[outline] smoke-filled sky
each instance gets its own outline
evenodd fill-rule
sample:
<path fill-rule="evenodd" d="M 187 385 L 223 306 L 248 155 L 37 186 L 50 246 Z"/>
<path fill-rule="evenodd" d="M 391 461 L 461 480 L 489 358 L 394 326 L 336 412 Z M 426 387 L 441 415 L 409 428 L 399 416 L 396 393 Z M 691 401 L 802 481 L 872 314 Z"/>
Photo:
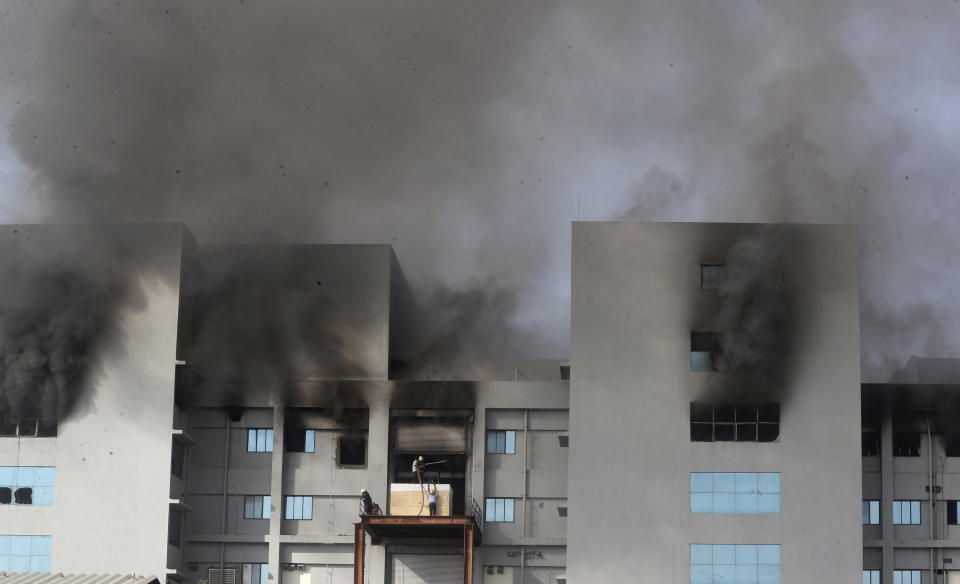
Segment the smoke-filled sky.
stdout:
<path fill-rule="evenodd" d="M 0 221 L 183 220 L 202 242 L 384 242 L 393 244 L 409 280 L 426 297 L 471 298 L 471 306 L 490 309 L 476 327 L 487 332 L 504 317 L 514 331 L 494 340 L 536 357 L 568 354 L 570 221 L 611 219 L 854 222 L 860 228 L 864 378 L 882 381 L 910 355 L 953 356 L 960 352 L 960 309 L 952 296 L 960 278 L 956 227 L 960 202 L 960 170 L 955 143 L 960 130 L 960 1 L 863 0 L 718 2 L 609 0 L 441 1 L 403 0 L 136 2 L 3 0 L 0 4 L 0 115 L 6 135 L 0 146 Z M 477 290 L 491 299 L 477 303 Z"/>

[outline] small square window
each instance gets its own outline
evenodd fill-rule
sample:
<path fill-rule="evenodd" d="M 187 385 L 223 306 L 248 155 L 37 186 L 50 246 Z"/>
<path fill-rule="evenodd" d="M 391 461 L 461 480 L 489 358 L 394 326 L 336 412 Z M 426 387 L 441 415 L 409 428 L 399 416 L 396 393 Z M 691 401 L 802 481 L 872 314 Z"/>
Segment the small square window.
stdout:
<path fill-rule="evenodd" d="M 361 437 L 356 438 L 342 437 L 338 441 L 338 466 L 358 467 L 366 465 L 366 439 Z"/>
<path fill-rule="evenodd" d="M 701 264 L 701 280 L 700 287 L 704 290 L 716 290 L 720 289 L 726 277 L 726 266 L 721 264 Z"/>

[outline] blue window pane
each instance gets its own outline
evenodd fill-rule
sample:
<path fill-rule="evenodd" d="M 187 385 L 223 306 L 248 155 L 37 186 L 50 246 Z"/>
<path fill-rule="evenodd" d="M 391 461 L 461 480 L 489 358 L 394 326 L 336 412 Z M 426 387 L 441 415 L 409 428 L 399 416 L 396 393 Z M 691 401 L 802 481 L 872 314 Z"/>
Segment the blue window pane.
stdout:
<path fill-rule="evenodd" d="M 870 501 L 870 520 L 871 524 L 879 524 L 879 508 L 880 502 L 875 500 L 876 501 Z"/>
<path fill-rule="evenodd" d="M 264 452 L 266 449 L 266 430 L 258 429 L 260 430 L 256 430 L 256 446 L 255 450 L 258 452 Z"/>
<path fill-rule="evenodd" d="M 496 435 L 497 442 L 496 449 L 496 453 L 504 453 L 506 445 L 505 446 L 506 437 L 504 432 L 497 432 Z"/>
<path fill-rule="evenodd" d="M 515 503 L 513 499 L 505 499 L 505 521 L 510 522 L 514 522 L 514 511 Z"/>
<path fill-rule="evenodd" d="M 721 494 L 715 493 L 713 496 L 713 507 L 714 513 L 735 513 L 735 495 L 731 493 L 727 494 Z"/>
<path fill-rule="evenodd" d="M 920 524 L 920 501 L 912 501 L 910 505 L 911 511 L 911 524 Z"/>
<path fill-rule="evenodd" d="M 733 564 L 714 564 L 713 569 L 714 579 L 714 583 L 734 584 L 735 572 L 735 568 Z"/>
<path fill-rule="evenodd" d="M 780 565 L 758 565 L 758 584 L 780 584 Z"/>
<path fill-rule="evenodd" d="M 254 497 L 244 497 L 244 518 L 251 518 L 255 517 L 255 502 Z"/>
<path fill-rule="evenodd" d="M 26 572 L 30 571 L 30 556 L 10 556 L 10 571 L 15 572 Z"/>
<path fill-rule="evenodd" d="M 53 505 L 54 499 L 54 489 L 51 487 L 33 487 L 33 504 L 36 505 L 47 505 L 45 506 Z"/>
<path fill-rule="evenodd" d="M 268 579 L 269 569 L 268 571 L 269 564 L 260 564 L 260 582 L 263 584 L 268 584 Z"/>
<path fill-rule="evenodd" d="M 284 512 L 284 519 L 293 519 L 293 497 L 287 496 L 285 497 Z"/>
<path fill-rule="evenodd" d="M 709 493 L 691 493 L 691 513 L 713 513 L 713 495 Z"/>
<path fill-rule="evenodd" d="M 51 467 L 38 467 L 36 474 L 36 486 L 43 487 L 53 487 L 55 479 L 55 468 Z"/>
<path fill-rule="evenodd" d="M 504 521 L 504 499 L 496 499 L 496 510 L 495 517 L 496 521 Z"/>
<path fill-rule="evenodd" d="M 488 431 L 487 434 L 487 444 L 486 453 L 496 453 L 496 432 Z"/>
<path fill-rule="evenodd" d="M 247 452 L 255 452 L 257 449 L 257 431 L 251 428 L 248 432 L 248 439 Z"/>
<path fill-rule="evenodd" d="M 761 493 L 780 493 L 780 473 L 758 473 L 758 491 Z"/>
<path fill-rule="evenodd" d="M 0 467 L 0 485 L 7 486 L 13 486 L 14 483 L 15 467 Z"/>
<path fill-rule="evenodd" d="M 0 535 L 0 556 L 7 555 L 11 554 L 11 536 L 7 535 Z"/>
<path fill-rule="evenodd" d="M 50 556 L 32 556 L 30 563 L 30 571 L 35 572 L 45 573 L 50 571 Z"/>
<path fill-rule="evenodd" d="M 735 507 L 737 513 L 757 513 L 757 495 L 753 494 L 736 494 Z"/>
<path fill-rule="evenodd" d="M 15 536 L 11 536 L 10 554 L 14 556 L 25 556 L 30 554 L 31 545 L 30 536 Z"/>
<path fill-rule="evenodd" d="M 759 494 L 757 500 L 757 513 L 780 513 L 780 494 Z"/>
<path fill-rule="evenodd" d="M 304 501 L 302 497 L 294 497 L 294 519 L 299 519 L 297 520 L 303 519 L 303 505 Z"/>
<path fill-rule="evenodd" d="M 511 454 L 515 454 L 515 431 L 506 431 L 506 453 Z"/>
<path fill-rule="evenodd" d="M 759 564 L 765 564 L 769 565 L 774 564 L 779 566 L 780 562 L 780 545 L 757 545 L 758 561 Z"/>
<path fill-rule="evenodd" d="M 312 505 L 313 497 L 303 497 L 303 519 L 312 519 Z"/>
<path fill-rule="evenodd" d="M 487 498 L 486 501 L 486 511 L 485 516 L 487 521 L 491 521 L 495 520 L 495 499 Z"/>
<path fill-rule="evenodd" d="M 869 571 L 863 571 L 862 576 L 862 584 L 871 584 L 871 576 Z"/>
<path fill-rule="evenodd" d="M 757 584 L 758 580 L 758 569 L 756 564 L 741 565 L 739 562 L 735 567 L 735 578 L 734 580 L 735 584 Z"/>
<path fill-rule="evenodd" d="M 737 473 L 735 476 L 735 485 L 737 493 L 757 493 L 757 477 L 756 473 Z"/>
<path fill-rule="evenodd" d="M 728 564 L 733 565 L 735 562 L 735 545 L 713 545 L 713 562 L 715 565 L 722 564 Z"/>
<path fill-rule="evenodd" d="M 9 555 L 0 554 L 0 572 L 11 572 L 10 563 L 10 559 Z"/>
<path fill-rule="evenodd" d="M 274 431 L 271 429 L 266 430 L 266 441 L 265 452 L 273 452 Z"/>
<path fill-rule="evenodd" d="M 902 524 L 901 506 L 900 501 L 893 501 L 893 524 Z M 896 581 L 896 575 L 895 578 Z"/>
<path fill-rule="evenodd" d="M 734 493 L 736 484 L 736 473 L 715 473 L 713 476 L 713 488 L 715 493 Z"/>
<path fill-rule="evenodd" d="M 270 514 L 271 496 L 263 496 L 263 518 L 268 519 L 270 518 Z"/>
<path fill-rule="evenodd" d="M 14 482 L 14 486 L 21 487 L 32 487 L 35 483 L 35 467 L 17 467 L 15 471 Z"/>
<path fill-rule="evenodd" d="M 709 371 L 713 370 L 713 367 L 709 352 L 697 351 L 690 351 L 690 371 Z"/>
<path fill-rule="evenodd" d="M 691 493 L 711 493 L 713 490 L 713 482 L 711 473 L 690 473 L 690 489 Z"/>
<path fill-rule="evenodd" d="M 896 571 L 895 569 L 893 576 L 893 578 L 894 584 L 903 584 L 903 575 L 901 571 Z M 906 583 L 909 584 L 911 583 Z"/>
<path fill-rule="evenodd" d="M 690 584 L 712 584 L 713 581 L 711 565 L 691 565 L 690 570 Z"/>
<path fill-rule="evenodd" d="M 758 551 L 756 545 L 737 545 L 735 551 L 736 564 L 740 565 L 745 564 L 758 564 Z"/>
<path fill-rule="evenodd" d="M 315 452 L 315 430 L 306 430 L 305 435 L 305 452 L 311 453 Z"/>
<path fill-rule="evenodd" d="M 712 545 L 696 544 L 691 544 L 690 549 L 690 563 L 696 565 L 712 564 Z"/>

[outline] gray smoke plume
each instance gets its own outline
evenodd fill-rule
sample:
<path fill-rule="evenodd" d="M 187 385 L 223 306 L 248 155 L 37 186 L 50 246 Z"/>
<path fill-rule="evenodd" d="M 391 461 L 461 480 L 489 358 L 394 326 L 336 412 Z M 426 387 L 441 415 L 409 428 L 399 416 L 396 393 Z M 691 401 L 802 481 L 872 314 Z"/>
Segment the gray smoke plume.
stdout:
<path fill-rule="evenodd" d="M 960 330 L 960 311 L 951 301 L 958 197 L 953 98 L 960 84 L 948 56 L 958 53 L 956 1 L 907 6 L 891 1 L 790 2 L 783 0 L 729 6 L 699 2 L 547 1 L 516 3 L 346 2 L 104 2 L 95 0 L 48 3 L 9 0 L 0 21 L 0 107 L 8 121 L 11 151 L 0 151 L 0 213 L 15 219 L 96 220 L 181 219 L 205 242 L 384 242 L 393 244 L 415 289 L 452 289 L 470 299 L 471 282 L 494 282 L 514 300 L 482 302 L 483 307 L 514 307 L 497 328 L 516 340 L 535 333 L 528 356 L 562 356 L 568 343 L 570 221 L 612 218 L 627 210 L 634 218 L 733 221 L 855 222 L 859 226 L 865 306 L 879 306 L 910 329 L 919 346 L 931 323 L 910 320 L 918 314 L 939 314 L 949 330 Z M 863 338 L 865 378 L 884 379 L 909 350 L 867 324 Z M 954 334 L 930 349 L 947 355 L 960 347 Z M 501 338 L 469 341 L 487 347 Z M 909 314 L 914 304 L 932 309 Z"/>

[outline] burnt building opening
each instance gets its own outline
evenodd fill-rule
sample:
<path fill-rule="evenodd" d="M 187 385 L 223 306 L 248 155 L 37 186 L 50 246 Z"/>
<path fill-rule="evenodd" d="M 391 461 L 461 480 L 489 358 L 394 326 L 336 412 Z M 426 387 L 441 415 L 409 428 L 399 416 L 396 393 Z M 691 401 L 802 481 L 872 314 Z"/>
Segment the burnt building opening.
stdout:
<path fill-rule="evenodd" d="M 0 416 L 0 436 L 35 437 L 56 437 L 58 426 L 56 420 L 41 418 L 26 418 L 6 417 Z"/>
<path fill-rule="evenodd" d="M 418 478 L 412 467 L 415 460 L 422 455 L 424 465 L 422 473 L 423 482 L 451 485 L 450 515 L 466 515 L 466 483 L 472 422 L 472 412 L 468 410 L 394 410 L 391 417 L 390 440 L 391 483 L 418 484 Z M 392 508 L 389 513 L 396 514 Z"/>
<path fill-rule="evenodd" d="M 862 427 L 861 438 L 862 456 L 879 456 L 881 448 L 881 435 L 880 431 L 881 417 L 879 412 L 875 411 L 862 411 Z"/>
<path fill-rule="evenodd" d="M 11 504 L 12 500 L 12 489 L 8 487 L 0 487 L 0 504 Z"/>
<path fill-rule="evenodd" d="M 337 453 L 337 464 L 343 467 L 358 466 L 362 466 L 366 465 L 367 459 L 367 442 L 365 438 L 361 437 L 351 437 L 346 436 L 338 438 Z"/>
<path fill-rule="evenodd" d="M 779 440 L 780 406 L 776 403 L 754 404 L 703 403 L 694 402 L 690 403 L 690 431 L 691 441 L 698 442 L 775 442 Z"/>
<path fill-rule="evenodd" d="M 921 446 L 921 432 L 919 429 L 919 416 L 915 415 L 904 415 L 893 418 L 893 428 L 892 445 L 893 455 L 897 457 L 916 457 L 920 456 Z"/>
<path fill-rule="evenodd" d="M 25 505 L 31 505 L 33 502 L 33 489 L 28 487 L 22 487 L 16 489 L 14 493 L 14 500 L 16 504 Z"/>
<path fill-rule="evenodd" d="M 943 436 L 943 444 L 946 457 L 960 457 L 960 433 L 951 433 Z"/>
<path fill-rule="evenodd" d="M 721 333 L 710 331 L 692 331 L 690 334 L 690 371 L 718 371 L 717 365 L 719 358 L 722 352 L 722 346 Z"/>

